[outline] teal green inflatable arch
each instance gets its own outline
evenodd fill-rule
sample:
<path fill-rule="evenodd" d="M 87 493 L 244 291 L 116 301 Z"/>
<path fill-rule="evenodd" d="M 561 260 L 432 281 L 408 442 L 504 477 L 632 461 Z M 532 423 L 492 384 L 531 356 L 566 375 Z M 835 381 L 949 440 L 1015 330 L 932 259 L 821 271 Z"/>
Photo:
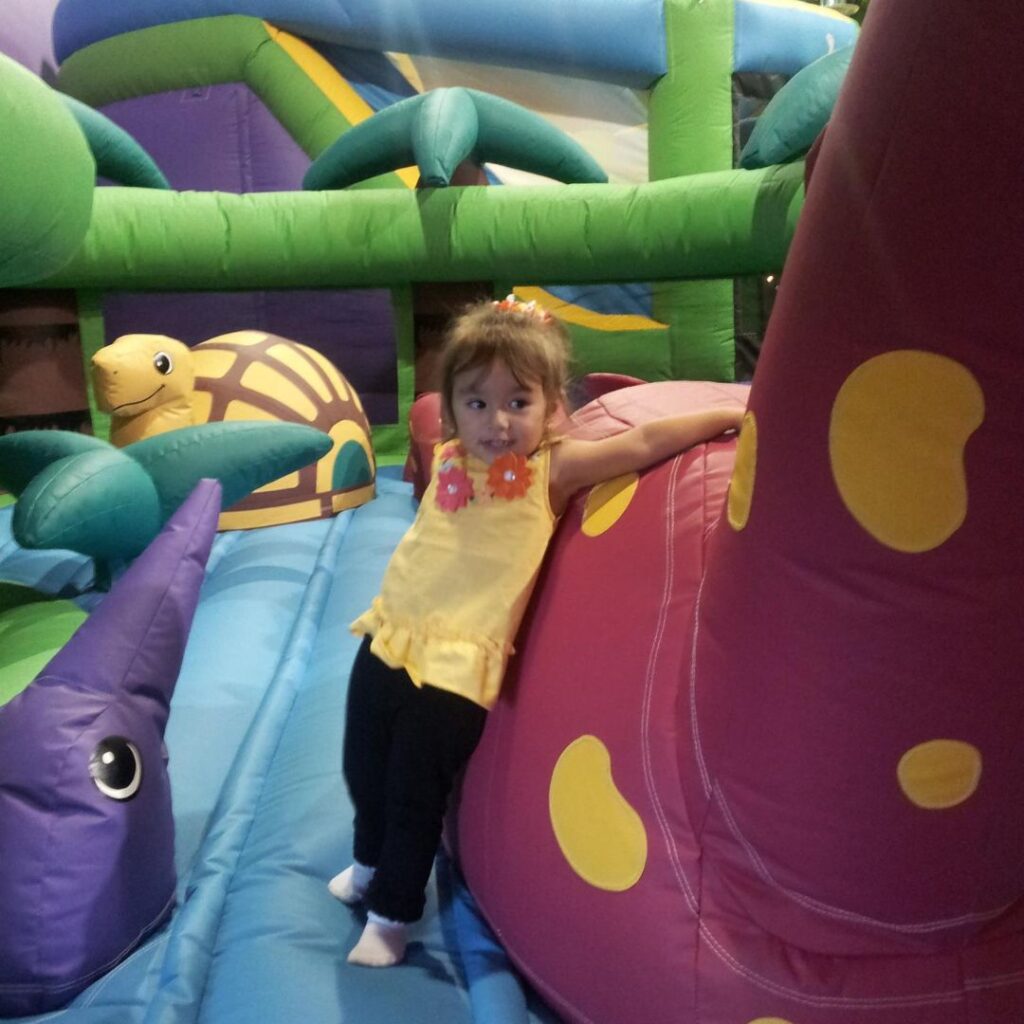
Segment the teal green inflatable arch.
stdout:
<path fill-rule="evenodd" d="M 123 185 L 144 188 L 169 189 L 170 185 L 165 176 L 150 156 L 131 135 L 100 112 L 70 96 L 62 95 L 62 99 L 82 131 L 95 160 L 97 174 Z"/>
<path fill-rule="evenodd" d="M 608 176 L 581 146 L 543 118 L 517 104 L 478 90 L 457 87 L 437 89 L 394 103 L 346 132 L 311 164 L 302 184 L 308 190 L 342 188 L 386 172 L 417 165 L 423 185 L 448 186 L 458 164 L 471 156 L 476 163 L 495 162 L 567 183 L 606 184 Z"/>

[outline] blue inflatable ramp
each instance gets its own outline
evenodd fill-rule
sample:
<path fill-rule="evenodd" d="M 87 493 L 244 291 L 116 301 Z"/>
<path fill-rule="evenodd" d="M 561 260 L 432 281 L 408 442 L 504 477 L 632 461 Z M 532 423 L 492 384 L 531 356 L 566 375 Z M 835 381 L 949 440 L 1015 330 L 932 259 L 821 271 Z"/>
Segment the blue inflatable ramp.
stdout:
<path fill-rule="evenodd" d="M 60 1011 L 23 1020 L 89 1024 L 279 1024 L 296 1020 L 329 1024 L 432 1024 L 550 1022 L 557 1018 L 523 992 L 453 869 L 442 859 L 423 919 L 412 928 L 406 962 L 387 971 L 351 966 L 345 961 L 364 924 L 363 914 L 332 899 L 325 885 L 351 858 L 351 812 L 340 769 L 347 674 L 358 643 L 346 628 L 376 594 L 387 559 L 415 514 L 410 488 L 384 471 L 375 501 L 329 520 L 217 535 L 172 705 L 166 735 L 175 814 L 178 905 L 167 926 Z M 82 586 L 92 570 L 87 560 L 67 552 L 24 552 L 10 538 L 11 508 L 0 510 L 0 577 L 65 595 Z M 469 970 L 465 970 L 459 946 L 466 944 Z"/>

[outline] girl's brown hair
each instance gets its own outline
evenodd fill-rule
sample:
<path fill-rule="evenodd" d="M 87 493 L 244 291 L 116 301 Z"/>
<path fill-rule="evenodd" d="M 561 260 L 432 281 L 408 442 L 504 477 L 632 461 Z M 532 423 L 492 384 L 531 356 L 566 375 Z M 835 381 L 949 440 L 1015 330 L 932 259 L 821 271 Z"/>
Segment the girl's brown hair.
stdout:
<path fill-rule="evenodd" d="M 453 323 L 448 332 L 440 363 L 443 432 L 446 440 L 454 435 L 453 392 L 455 376 L 468 370 L 487 367 L 496 361 L 501 361 L 521 384 L 540 383 L 550 414 L 565 400 L 565 388 L 569 370 L 570 340 L 568 332 L 560 321 L 531 304 L 505 300 L 501 302 L 484 301 L 469 306 Z"/>

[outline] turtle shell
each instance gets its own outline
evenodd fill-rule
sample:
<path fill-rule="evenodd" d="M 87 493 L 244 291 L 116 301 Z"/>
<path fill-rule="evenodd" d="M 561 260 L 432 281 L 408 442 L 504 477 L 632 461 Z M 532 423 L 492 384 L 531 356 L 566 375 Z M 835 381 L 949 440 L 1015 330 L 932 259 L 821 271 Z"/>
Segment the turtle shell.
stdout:
<path fill-rule="evenodd" d="M 294 422 L 312 426 L 328 434 L 334 442 L 330 451 L 317 462 L 266 484 L 220 515 L 220 529 L 246 529 L 327 517 L 369 501 L 375 494 L 375 464 L 368 422 L 359 397 L 342 373 L 326 358 L 308 346 L 260 331 L 239 331 L 208 339 L 191 348 L 195 362 L 195 384 L 192 398 L 194 423 L 249 420 Z"/>

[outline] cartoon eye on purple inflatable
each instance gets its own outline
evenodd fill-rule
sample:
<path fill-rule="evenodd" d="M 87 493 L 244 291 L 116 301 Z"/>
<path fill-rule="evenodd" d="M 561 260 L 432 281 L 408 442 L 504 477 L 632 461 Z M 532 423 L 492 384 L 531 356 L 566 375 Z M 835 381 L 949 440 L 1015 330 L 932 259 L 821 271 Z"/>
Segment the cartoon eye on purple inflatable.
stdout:
<path fill-rule="evenodd" d="M 142 781 L 143 771 L 142 756 L 135 744 L 121 736 L 110 736 L 100 742 L 96 747 L 89 762 L 89 772 L 99 792 L 114 800 L 123 801 L 132 799 L 138 791 Z"/>
<path fill-rule="evenodd" d="M 118 963 L 167 919 L 175 903 L 174 831 L 164 735 L 170 705 L 220 509 L 221 486 L 204 479 L 75 634 L 24 690 L 0 709 L 0 996 L 0 1017 L 29 1015 L 59 1008 Z"/>

